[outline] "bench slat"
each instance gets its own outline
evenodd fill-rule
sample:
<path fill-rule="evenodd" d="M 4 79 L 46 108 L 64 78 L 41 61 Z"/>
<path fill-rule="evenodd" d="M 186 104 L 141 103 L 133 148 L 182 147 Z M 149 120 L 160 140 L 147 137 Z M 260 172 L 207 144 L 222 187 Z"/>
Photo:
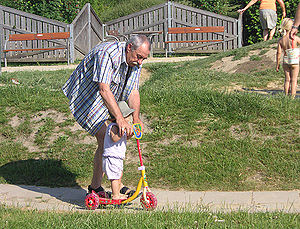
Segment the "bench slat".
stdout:
<path fill-rule="evenodd" d="M 184 43 L 199 42 L 220 42 L 224 40 L 190 40 L 188 41 L 167 41 L 164 43 Z"/>
<path fill-rule="evenodd" d="M 56 48 L 44 48 L 28 49 L 15 49 L 3 50 L 3 52 L 16 51 L 35 51 L 48 50 L 50 51 L 55 50 L 66 49 L 66 47 L 58 47 Z"/>
<path fill-rule="evenodd" d="M 37 40 L 44 40 L 61 39 L 68 39 L 70 36 L 70 32 L 59 32 L 57 33 L 47 33 L 29 34 L 10 34 L 9 37 L 9 41 L 20 41 Z"/>
<path fill-rule="evenodd" d="M 197 33 L 205 33 L 220 32 L 224 32 L 224 26 L 215 26 L 211 27 L 174 27 L 168 28 L 168 34 L 174 34 Z"/>

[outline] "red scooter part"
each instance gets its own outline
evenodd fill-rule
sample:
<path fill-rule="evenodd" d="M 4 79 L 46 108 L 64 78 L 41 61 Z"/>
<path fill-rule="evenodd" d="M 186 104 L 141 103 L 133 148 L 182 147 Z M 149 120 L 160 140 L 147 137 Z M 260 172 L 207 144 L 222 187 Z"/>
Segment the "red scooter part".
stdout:
<path fill-rule="evenodd" d="M 94 210 L 98 208 L 99 204 L 99 197 L 93 190 L 93 192 L 87 195 L 85 199 L 85 204 L 87 209 L 92 210 Z"/>
<path fill-rule="evenodd" d="M 142 207 L 146 210 L 154 210 L 157 206 L 157 200 L 156 196 L 152 193 L 150 192 L 146 192 L 146 200 L 144 199 L 144 195 L 141 196 L 140 201 L 142 205 Z"/>

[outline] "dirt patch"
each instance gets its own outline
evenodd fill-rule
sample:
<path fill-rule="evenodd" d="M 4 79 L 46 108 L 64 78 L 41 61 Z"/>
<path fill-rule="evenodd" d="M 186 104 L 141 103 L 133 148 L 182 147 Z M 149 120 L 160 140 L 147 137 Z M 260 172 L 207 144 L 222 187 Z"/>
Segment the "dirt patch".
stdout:
<path fill-rule="evenodd" d="M 244 74 L 261 71 L 269 69 L 274 68 L 276 63 L 276 50 L 272 48 L 268 51 L 265 54 L 261 55 L 261 50 L 258 50 L 250 51 L 248 56 L 242 58 L 238 60 L 233 60 L 234 58 L 233 56 L 225 57 L 220 60 L 218 60 L 212 65 L 211 69 L 214 70 L 230 73 L 246 73 Z"/>

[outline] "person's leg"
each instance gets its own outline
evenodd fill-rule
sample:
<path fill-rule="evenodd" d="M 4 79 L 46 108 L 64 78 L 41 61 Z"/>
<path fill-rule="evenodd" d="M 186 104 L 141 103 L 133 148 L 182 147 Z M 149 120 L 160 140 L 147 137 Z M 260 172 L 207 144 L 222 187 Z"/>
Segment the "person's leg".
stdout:
<path fill-rule="evenodd" d="M 272 40 L 276 30 L 276 27 L 274 27 L 274 28 L 270 30 L 269 35 L 269 40 Z"/>
<path fill-rule="evenodd" d="M 268 29 L 264 29 L 263 32 L 263 37 L 264 41 L 267 41 L 268 37 L 268 34 L 269 30 Z"/>
<path fill-rule="evenodd" d="M 290 76 L 290 80 L 291 94 L 292 98 L 294 98 L 296 94 L 297 86 L 297 81 L 299 70 L 299 65 L 292 65 L 291 70 Z"/>
<path fill-rule="evenodd" d="M 290 86 L 290 69 L 289 65 L 285 64 L 283 64 L 283 68 L 285 76 L 284 87 L 284 91 L 285 95 L 288 95 Z"/>
<path fill-rule="evenodd" d="M 95 136 L 96 136 L 98 146 L 94 156 L 93 167 L 93 177 L 91 183 L 91 188 L 96 189 L 101 186 L 102 179 L 103 175 L 102 162 L 102 158 L 104 143 L 104 138 L 107 125 L 106 122 L 105 122 Z"/>
<path fill-rule="evenodd" d="M 121 181 L 122 175 L 120 179 L 115 179 L 111 180 L 112 195 L 112 199 L 126 199 L 127 197 L 127 195 L 121 194 L 120 191 L 122 182 Z"/>

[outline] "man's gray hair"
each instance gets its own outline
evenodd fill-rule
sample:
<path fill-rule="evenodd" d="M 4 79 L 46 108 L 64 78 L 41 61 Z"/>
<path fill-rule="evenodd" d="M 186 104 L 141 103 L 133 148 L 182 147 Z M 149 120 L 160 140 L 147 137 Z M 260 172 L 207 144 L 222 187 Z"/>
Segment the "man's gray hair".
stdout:
<path fill-rule="evenodd" d="M 141 45 L 145 43 L 145 42 L 149 44 L 149 52 L 151 49 L 151 43 L 148 37 L 144 35 L 135 35 L 131 37 L 126 43 L 126 50 L 129 44 L 132 44 L 132 49 L 133 51 L 138 49 Z"/>

